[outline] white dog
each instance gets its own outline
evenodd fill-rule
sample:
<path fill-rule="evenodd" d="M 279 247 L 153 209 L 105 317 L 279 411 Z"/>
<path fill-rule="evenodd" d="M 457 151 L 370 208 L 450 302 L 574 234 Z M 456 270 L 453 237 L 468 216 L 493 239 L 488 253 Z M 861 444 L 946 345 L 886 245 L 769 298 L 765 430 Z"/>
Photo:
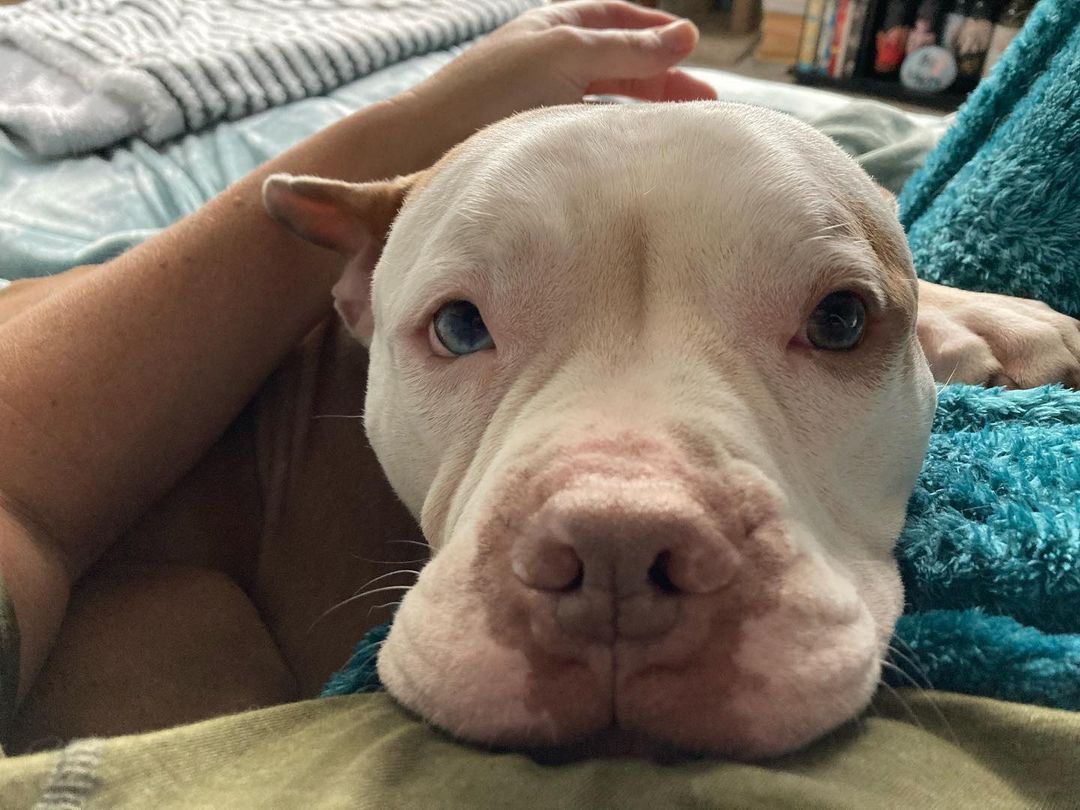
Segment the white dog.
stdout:
<path fill-rule="evenodd" d="M 351 257 L 335 295 L 338 311 L 371 353 L 365 427 L 392 486 L 420 522 L 434 555 L 402 603 L 378 662 L 382 680 L 399 702 L 462 738 L 503 745 L 556 745 L 616 727 L 678 746 L 744 758 L 778 754 L 802 745 L 862 711 L 874 691 L 903 594 L 892 550 L 926 449 L 935 402 L 934 378 L 915 329 L 920 286 L 892 205 L 859 167 L 827 138 L 786 116 L 737 104 L 554 107 L 516 117 L 479 132 L 429 171 L 387 182 L 355 185 L 313 178 L 271 177 L 264 188 L 268 211 L 302 235 Z M 928 353 L 939 375 L 980 382 L 999 374 L 1024 386 L 1077 374 L 1075 322 L 1028 302 L 923 287 Z M 1004 316 L 1017 325 L 1000 340 L 978 328 Z"/>

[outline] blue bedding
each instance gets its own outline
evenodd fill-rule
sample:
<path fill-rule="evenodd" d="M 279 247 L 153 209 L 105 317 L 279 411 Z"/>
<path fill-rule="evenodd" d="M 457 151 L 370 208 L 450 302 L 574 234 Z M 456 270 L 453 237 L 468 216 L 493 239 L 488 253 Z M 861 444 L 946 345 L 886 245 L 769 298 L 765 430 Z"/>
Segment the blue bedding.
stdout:
<path fill-rule="evenodd" d="M 233 122 L 226 122 L 156 148 L 136 139 L 114 149 L 82 157 L 43 162 L 30 158 L 0 130 L 0 280 L 51 274 L 77 265 L 104 262 L 191 212 L 248 171 L 307 136 L 355 110 L 411 87 L 448 62 L 460 49 L 452 49 L 409 59 L 378 71 L 323 96 L 294 102 Z M 877 104 L 850 105 L 846 98 L 818 90 L 749 79 L 720 71 L 698 70 L 693 72 L 713 85 L 722 99 L 770 106 L 807 120 L 835 112 L 832 134 L 865 159 L 872 174 L 879 167 L 888 186 L 888 177 L 906 178 L 943 130 L 938 118 L 907 114 Z"/>
<path fill-rule="evenodd" d="M 7 136 L 0 132 L 0 277 L 9 279 L 52 274 L 75 266 L 108 260 L 198 208 L 217 193 L 267 159 L 358 108 L 389 97 L 421 81 L 452 58 L 457 49 L 438 52 L 400 62 L 322 96 L 306 99 L 183 137 L 157 149 L 140 140 L 132 140 L 119 147 L 96 154 L 51 161 L 32 160 Z"/>

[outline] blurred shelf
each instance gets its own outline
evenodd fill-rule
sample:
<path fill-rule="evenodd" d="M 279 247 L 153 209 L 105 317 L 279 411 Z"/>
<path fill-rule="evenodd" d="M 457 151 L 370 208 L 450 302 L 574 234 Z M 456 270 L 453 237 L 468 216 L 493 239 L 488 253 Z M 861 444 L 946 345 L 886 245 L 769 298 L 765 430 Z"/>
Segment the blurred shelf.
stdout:
<path fill-rule="evenodd" d="M 815 72 L 795 67 L 793 71 L 795 81 L 799 84 L 856 93 L 900 101 L 946 111 L 954 111 L 967 99 L 967 92 L 953 92 L 929 93 L 912 90 L 902 85 L 899 81 L 873 77 L 854 76 L 846 79 L 839 79 L 825 76 Z"/>

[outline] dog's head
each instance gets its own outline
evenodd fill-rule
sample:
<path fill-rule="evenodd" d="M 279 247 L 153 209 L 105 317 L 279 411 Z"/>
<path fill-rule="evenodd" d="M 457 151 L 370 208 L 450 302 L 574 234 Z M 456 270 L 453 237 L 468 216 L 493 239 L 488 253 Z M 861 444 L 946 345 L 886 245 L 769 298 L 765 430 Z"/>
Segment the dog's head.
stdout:
<path fill-rule="evenodd" d="M 862 170 L 825 137 L 783 115 L 741 105 L 704 104 L 556 107 L 515 117 L 478 133 L 427 172 L 386 183 L 351 185 L 308 178 L 271 177 L 265 191 L 269 211 L 303 235 L 351 256 L 335 294 L 338 310 L 371 352 L 365 425 L 391 484 L 419 521 L 435 553 L 401 606 L 379 660 L 379 674 L 397 700 L 462 738 L 503 745 L 554 745 L 617 727 L 683 747 L 745 758 L 776 754 L 800 746 L 861 711 L 873 693 L 903 594 L 892 552 L 928 439 L 936 391 L 915 334 L 917 286 L 905 240 L 891 206 Z"/>

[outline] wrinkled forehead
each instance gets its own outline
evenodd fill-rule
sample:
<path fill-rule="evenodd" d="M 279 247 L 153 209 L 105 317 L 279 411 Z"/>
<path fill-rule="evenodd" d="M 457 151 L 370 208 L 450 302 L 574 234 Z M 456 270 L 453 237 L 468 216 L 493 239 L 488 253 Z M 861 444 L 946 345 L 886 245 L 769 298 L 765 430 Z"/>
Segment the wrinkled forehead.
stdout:
<path fill-rule="evenodd" d="M 789 287 L 799 276 L 792 267 L 842 267 L 884 290 L 910 273 L 898 226 L 888 206 L 863 171 L 825 136 L 785 115 L 750 106 L 713 103 L 677 105 L 640 105 L 554 108 L 521 115 L 479 133 L 445 158 L 411 196 L 396 225 L 411 235 L 404 244 L 389 244 L 405 268 L 423 265 L 426 251 L 459 268 L 521 261 L 528 257 L 556 268 L 647 249 L 655 257 L 683 257 L 688 271 L 696 267 L 727 268 L 734 277 L 752 276 L 759 285 L 771 279 Z M 723 273 L 710 273 L 704 281 L 723 285 Z"/>

